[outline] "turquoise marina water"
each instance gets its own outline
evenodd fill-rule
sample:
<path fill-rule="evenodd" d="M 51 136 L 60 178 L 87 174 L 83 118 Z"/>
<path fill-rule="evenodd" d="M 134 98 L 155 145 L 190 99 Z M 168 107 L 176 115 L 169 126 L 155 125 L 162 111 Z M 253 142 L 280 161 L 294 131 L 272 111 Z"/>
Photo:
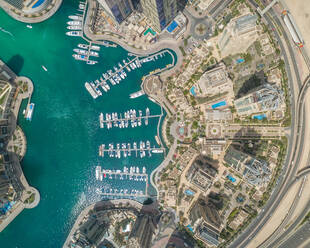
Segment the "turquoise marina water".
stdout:
<path fill-rule="evenodd" d="M 121 169 L 125 166 L 145 166 L 149 175 L 163 160 L 163 154 L 153 154 L 152 158 L 147 157 L 143 159 L 133 157 L 124 159 L 102 158 L 98 157 L 98 145 L 103 144 L 151 140 L 151 145 L 156 145 L 155 137 L 157 130 L 158 119 L 151 119 L 148 126 L 123 129 L 100 129 L 98 118 L 100 112 L 123 112 L 129 109 L 140 109 L 144 111 L 147 106 L 152 114 L 159 114 L 161 110 L 159 106 L 151 101 L 145 96 L 134 99 L 129 99 L 129 94 L 139 90 L 142 77 L 157 68 L 163 68 L 172 62 L 172 58 L 169 54 L 154 62 L 145 63 L 143 67 L 129 73 L 127 78 L 118 85 L 112 87 L 108 93 L 94 101 L 84 87 L 85 81 L 91 81 L 97 79 L 101 73 L 106 71 L 127 57 L 128 52 L 120 47 L 114 48 L 101 48 L 99 62 L 96 66 L 89 66 L 72 58 L 72 49 L 77 47 L 77 43 L 84 43 L 81 38 L 65 36 L 67 16 L 75 13 L 78 2 L 65 0 L 59 11 L 50 19 L 42 23 L 34 24 L 32 29 L 26 28 L 26 24 L 15 21 L 0 9 L 0 58 L 6 63 L 19 75 L 30 77 L 34 83 L 35 89 L 32 99 L 35 105 L 32 122 L 26 122 L 21 113 L 25 107 L 26 101 L 21 107 L 18 122 L 26 134 L 27 140 L 27 152 L 22 162 L 22 167 L 29 184 L 37 188 L 41 195 L 41 201 L 37 208 L 23 211 L 0 235 L 0 241 L 1 247 L 10 248 L 53 248 L 62 246 L 77 216 L 84 207 L 103 198 L 96 193 L 96 188 L 108 187 L 128 188 L 133 187 L 142 188 L 138 183 L 106 180 L 102 182 L 95 181 L 95 168 L 98 164 L 107 169 Z M 47 72 L 42 69 L 42 64 L 47 68 Z"/>

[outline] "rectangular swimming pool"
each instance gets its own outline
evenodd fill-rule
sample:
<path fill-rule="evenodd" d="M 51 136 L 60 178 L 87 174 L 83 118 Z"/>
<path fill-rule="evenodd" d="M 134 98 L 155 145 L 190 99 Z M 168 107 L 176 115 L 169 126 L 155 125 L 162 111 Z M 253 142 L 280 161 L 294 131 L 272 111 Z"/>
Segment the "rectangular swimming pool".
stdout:
<path fill-rule="evenodd" d="M 214 109 L 219 108 L 219 107 L 226 106 L 227 105 L 226 101 L 223 101 L 216 103 L 211 106 L 213 110 Z"/>
<path fill-rule="evenodd" d="M 262 114 L 258 115 L 255 115 L 254 114 L 253 119 L 262 120 L 266 118 L 267 118 L 266 114 Z"/>
<path fill-rule="evenodd" d="M 167 27 L 167 31 L 170 33 L 172 33 L 178 26 L 177 22 L 176 21 L 172 21 L 172 23 Z"/>

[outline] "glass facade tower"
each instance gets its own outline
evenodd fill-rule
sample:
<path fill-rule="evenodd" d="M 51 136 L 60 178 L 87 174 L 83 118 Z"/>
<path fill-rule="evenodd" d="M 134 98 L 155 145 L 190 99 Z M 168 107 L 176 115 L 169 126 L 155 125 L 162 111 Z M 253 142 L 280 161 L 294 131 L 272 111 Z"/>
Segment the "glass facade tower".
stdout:
<path fill-rule="evenodd" d="M 114 17 L 117 22 L 120 23 L 126 19 L 132 12 L 133 10 L 133 6 L 131 0 L 100 0 L 99 2 L 106 8 L 108 8 L 110 12 Z"/>
<path fill-rule="evenodd" d="M 158 32 L 162 31 L 175 17 L 177 14 L 177 1 L 175 0 L 141 0 L 141 4 L 142 6 L 143 12 L 147 18 L 151 21 L 153 28 Z"/>

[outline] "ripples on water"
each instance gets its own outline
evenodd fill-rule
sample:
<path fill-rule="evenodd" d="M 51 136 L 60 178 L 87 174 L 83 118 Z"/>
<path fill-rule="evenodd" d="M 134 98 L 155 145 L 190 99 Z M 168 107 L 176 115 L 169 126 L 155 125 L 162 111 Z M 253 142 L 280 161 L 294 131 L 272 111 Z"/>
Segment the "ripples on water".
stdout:
<path fill-rule="evenodd" d="M 9 35 L 13 38 L 14 38 L 14 35 L 10 32 L 1 27 L 0 26 L 0 31 Z"/>

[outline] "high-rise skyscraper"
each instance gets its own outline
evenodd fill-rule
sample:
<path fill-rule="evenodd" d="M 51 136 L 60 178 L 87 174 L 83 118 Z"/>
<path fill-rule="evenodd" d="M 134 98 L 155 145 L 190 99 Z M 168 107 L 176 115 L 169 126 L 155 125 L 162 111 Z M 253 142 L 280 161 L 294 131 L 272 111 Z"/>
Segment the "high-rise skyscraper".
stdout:
<path fill-rule="evenodd" d="M 120 23 L 126 19 L 132 12 L 134 8 L 133 7 L 131 0 L 98 0 L 99 3 L 113 16 L 118 23 Z"/>
<path fill-rule="evenodd" d="M 177 14 L 178 9 L 177 8 L 177 0 L 141 0 L 141 3 L 144 15 L 149 19 L 152 23 L 153 28 L 158 32 L 162 31 L 175 17 Z"/>

